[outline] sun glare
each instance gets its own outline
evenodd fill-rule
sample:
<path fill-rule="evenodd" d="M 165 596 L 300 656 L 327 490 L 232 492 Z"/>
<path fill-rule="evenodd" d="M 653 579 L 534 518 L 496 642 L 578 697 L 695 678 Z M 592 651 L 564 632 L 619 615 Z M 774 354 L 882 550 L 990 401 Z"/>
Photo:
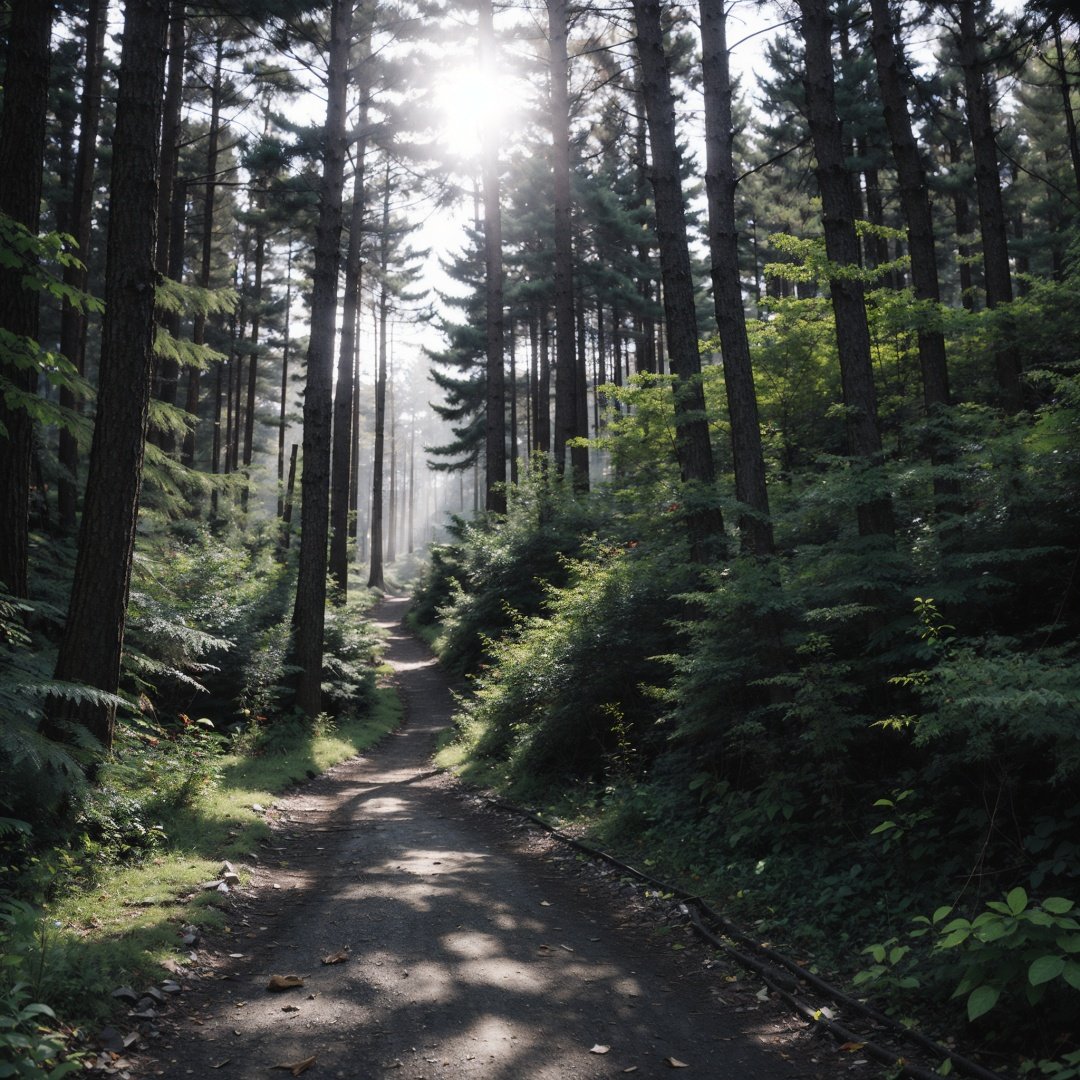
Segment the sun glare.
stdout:
<path fill-rule="evenodd" d="M 461 63 L 445 68 L 434 93 L 441 140 L 448 151 L 466 161 L 479 156 L 483 132 L 494 129 L 501 143 L 507 138 L 509 125 L 517 108 L 518 87 L 508 75 L 475 64 Z"/>

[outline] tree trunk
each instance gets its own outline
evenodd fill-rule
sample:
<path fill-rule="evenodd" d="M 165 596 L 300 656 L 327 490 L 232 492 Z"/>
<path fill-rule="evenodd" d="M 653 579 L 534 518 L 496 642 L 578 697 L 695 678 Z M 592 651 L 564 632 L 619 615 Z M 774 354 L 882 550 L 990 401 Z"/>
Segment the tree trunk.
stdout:
<path fill-rule="evenodd" d="M 1061 21 L 1059 17 L 1050 19 L 1057 58 L 1057 71 L 1064 115 L 1066 123 L 1067 141 L 1077 192 L 1080 193 L 1080 142 L 1075 115 L 1072 104 L 1072 89 L 1069 84 L 1065 50 L 1061 30 Z"/>
<path fill-rule="evenodd" d="M 389 442 L 390 446 L 389 465 L 389 486 L 386 521 L 384 532 L 386 539 L 385 562 L 391 565 L 397 561 L 398 513 L 397 455 L 396 424 L 396 413 L 394 400 L 393 357 L 391 354 L 388 371 L 387 394 L 386 398 L 389 421 Z"/>
<path fill-rule="evenodd" d="M 568 442 L 579 434 L 576 401 L 576 364 L 571 206 L 567 30 L 567 0 L 547 0 L 550 59 L 550 119 L 552 135 L 552 161 L 554 188 L 554 238 L 553 301 L 555 313 L 555 415 L 553 437 L 553 452 L 557 473 L 565 472 Z"/>
<path fill-rule="evenodd" d="M 216 44 L 214 73 L 211 90 L 211 111 L 207 152 L 207 176 L 202 219 L 201 259 L 197 281 L 201 288 L 208 289 L 210 284 L 213 234 L 215 213 L 217 161 L 219 153 L 220 113 L 222 98 L 222 68 L 224 48 L 223 42 L 219 39 Z M 201 372 L 197 366 L 191 366 L 188 371 L 185 408 L 192 418 L 192 427 L 185 436 L 181 454 L 182 463 L 189 468 L 194 468 L 196 450 L 195 425 L 198 415 Z M 198 348 L 205 344 L 206 315 L 200 312 L 195 315 L 192 332 L 193 342 Z"/>
<path fill-rule="evenodd" d="M 290 326 L 292 295 L 292 281 L 291 276 L 293 257 L 292 241 L 290 240 L 287 259 L 286 282 L 286 296 L 285 300 L 280 394 L 277 468 L 278 491 L 277 512 L 279 518 L 283 516 L 285 503 L 284 487 L 285 481 L 285 453 L 289 390 Z"/>
<path fill-rule="evenodd" d="M 671 90 L 667 57 L 664 53 L 659 0 L 634 0 L 637 50 L 641 67 L 641 88 L 645 106 L 652 151 L 652 180 L 659 247 L 668 353 L 674 378 L 673 386 L 677 456 L 683 481 L 691 488 L 686 495 L 691 504 L 686 514 L 694 561 L 704 561 L 712 548 L 723 544 L 723 520 L 715 500 L 715 478 L 701 374 L 694 290 L 680 177 L 680 160 L 676 140 L 674 101 Z"/>
<path fill-rule="evenodd" d="M 925 170 L 911 126 L 901 58 L 898 54 L 888 0 L 870 0 L 873 23 L 871 42 L 876 61 L 878 83 L 882 96 L 883 110 L 896 166 L 901 207 L 906 222 L 913 288 L 917 299 L 938 304 L 940 299 L 932 215 Z M 940 330 L 920 329 L 918 338 L 924 405 L 928 413 L 940 405 L 947 405 L 950 399 L 944 336 Z"/>
<path fill-rule="evenodd" d="M 807 116 L 814 147 L 826 250 L 830 262 L 841 267 L 858 266 L 860 250 L 854 222 L 850 174 L 844 163 L 841 125 L 835 109 L 830 17 L 824 0 L 798 0 L 806 52 L 805 88 Z M 849 454 L 875 466 L 883 462 L 882 444 L 877 421 L 876 400 L 863 284 L 857 279 L 836 278 L 830 284 L 836 330 Z M 894 528 L 891 499 L 884 493 L 857 507 L 860 535 L 892 535 Z"/>
<path fill-rule="evenodd" d="M 56 679 L 85 683 L 114 694 L 118 687 L 152 381 L 155 322 L 155 256 L 158 152 L 169 6 L 167 0 L 130 0 L 126 6 L 113 151 L 102 346 L 95 427 L 69 612 L 56 666 Z M 92 705 L 66 706 L 57 702 L 52 712 L 54 726 L 59 718 L 80 720 L 107 750 L 112 746 L 115 710 Z"/>
<path fill-rule="evenodd" d="M 39 226 L 48 92 L 50 41 L 54 10 L 53 0 L 11 0 L 3 109 L 0 119 L 0 210 L 36 236 Z M 28 545 L 30 477 L 33 424 L 28 410 L 7 405 L 0 394 L 0 422 L 7 433 L 0 438 L 0 581 L 16 598 L 28 596 Z M 23 268 L 1 268 L 0 273 L 0 327 L 14 335 L 36 341 L 39 334 L 39 293 L 22 285 Z M 8 362 L 0 362 L 0 371 L 19 391 L 32 395 L 37 385 L 37 369 L 24 370 Z"/>
<path fill-rule="evenodd" d="M 517 384 L 516 343 L 513 320 L 508 327 L 510 371 L 509 388 L 509 423 L 510 483 L 515 486 L 519 481 L 518 471 L 518 403 Z"/>
<path fill-rule="evenodd" d="M 283 490 L 279 545 L 282 551 L 288 551 L 291 541 L 291 524 L 293 511 L 298 452 L 299 445 L 293 442 L 291 449 L 287 483 Z"/>
<path fill-rule="evenodd" d="M 77 240 L 79 258 L 85 265 L 90 249 L 97 139 L 101 107 L 101 92 L 107 0 L 91 0 L 87 12 L 84 79 L 80 113 L 79 143 L 76 157 L 70 219 L 65 229 Z M 73 534 L 77 527 L 76 514 L 79 460 L 77 440 L 67 428 L 60 428 L 58 454 L 61 470 L 58 486 L 58 512 L 60 527 L 65 533 Z M 75 306 L 65 302 L 62 311 L 60 351 L 75 367 L 80 374 L 85 374 L 87 319 Z M 65 284 L 76 289 L 85 289 L 87 274 L 85 268 L 67 267 L 64 276 Z M 81 402 L 70 390 L 61 389 L 60 406 L 81 412 Z"/>
<path fill-rule="evenodd" d="M 489 120 L 481 132 L 481 163 L 484 209 L 486 370 L 485 453 L 485 508 L 490 512 L 505 513 L 507 472 L 506 445 L 503 298 L 504 294 L 498 144 L 498 133 Z M 491 0 L 478 0 L 478 60 L 481 67 L 494 65 L 496 48 Z"/>
<path fill-rule="evenodd" d="M 378 309 L 379 341 L 375 393 L 375 424 L 372 466 L 372 487 L 369 573 L 368 586 L 385 590 L 383 559 L 383 505 L 387 371 L 387 323 L 389 294 L 386 279 L 389 261 L 389 232 L 390 166 L 387 160 L 384 181 L 382 227 L 380 242 L 380 260 L 381 282 Z"/>
<path fill-rule="evenodd" d="M 983 61 L 980 52 L 974 0 L 959 0 L 959 56 L 964 75 L 967 119 L 974 157 L 987 308 L 992 308 L 1011 302 L 1013 296 L 1005 216 L 1000 183 L 999 167 L 990 98 Z M 995 351 L 995 370 L 1003 407 L 1010 413 L 1023 408 L 1019 358 L 1011 347 L 997 347 Z"/>
<path fill-rule="evenodd" d="M 357 398 L 354 381 L 357 353 L 357 319 L 361 282 L 361 246 L 366 194 L 364 176 L 367 139 L 367 101 L 360 103 L 359 136 L 356 146 L 349 237 L 345 261 L 344 299 L 334 400 L 333 446 L 330 522 L 330 572 L 335 588 L 333 599 L 336 604 L 344 604 L 347 598 L 350 493 L 355 490 L 356 458 L 353 453 L 354 431 L 353 408 Z M 360 92 L 366 96 L 366 88 Z"/>
<path fill-rule="evenodd" d="M 545 455 L 551 452 L 551 402 L 550 325 L 546 305 L 541 305 L 539 311 L 539 345 L 540 351 L 537 390 L 537 406 L 535 427 L 536 449 Z"/>
<path fill-rule="evenodd" d="M 168 41 L 168 57 L 159 174 L 158 216 L 156 266 L 160 275 L 177 278 L 183 273 L 183 250 L 173 250 L 174 243 L 182 249 L 183 225 L 177 231 L 171 218 L 176 214 L 183 218 L 183 203 L 174 198 L 174 193 L 182 190 L 177 177 L 180 147 L 185 49 L 185 14 L 182 0 L 172 0 Z M 155 393 L 158 399 L 169 405 L 174 405 L 177 399 L 179 376 L 179 362 L 171 357 L 162 357 L 157 362 Z M 152 434 L 152 440 L 169 455 L 175 451 L 175 435 L 167 430 Z M 163 319 L 164 328 L 175 337 L 179 336 L 180 318 L 178 314 L 170 314 Z"/>
<path fill-rule="evenodd" d="M 726 34 L 725 0 L 699 0 L 704 88 L 706 155 L 705 178 L 708 202 L 711 274 L 731 426 L 731 432 L 736 498 L 746 509 L 740 512 L 739 529 L 743 549 L 760 557 L 771 555 L 774 547 L 757 404 L 739 272 L 735 202 L 736 188 L 733 154 L 732 92 Z"/>
<path fill-rule="evenodd" d="M 353 0 L 333 0 L 330 19 L 331 37 L 328 65 L 328 101 L 323 140 L 324 159 L 316 240 L 304 409 L 303 464 L 301 487 L 301 527 L 296 599 L 293 615 L 294 661 L 299 670 L 294 704 L 306 715 L 314 718 L 320 711 L 325 614 L 334 347 L 345 155 L 350 36 Z"/>

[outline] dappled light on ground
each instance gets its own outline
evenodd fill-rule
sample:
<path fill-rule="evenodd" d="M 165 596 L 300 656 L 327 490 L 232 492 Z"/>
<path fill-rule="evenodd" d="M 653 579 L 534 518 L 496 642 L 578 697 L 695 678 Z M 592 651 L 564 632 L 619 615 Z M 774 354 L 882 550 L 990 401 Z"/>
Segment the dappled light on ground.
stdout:
<path fill-rule="evenodd" d="M 175 1079 L 221 1066 L 222 1075 L 254 1077 L 273 1065 L 317 1057 L 321 1075 L 361 1080 L 367 1077 L 482 1077 L 486 1080 L 563 1080 L 567 1077 L 609 1077 L 633 1068 L 637 1077 L 668 1075 L 670 1056 L 695 1066 L 697 1076 L 782 1079 L 813 1075 L 758 1044 L 776 1040 L 775 1017 L 758 1032 L 752 1010 L 739 1017 L 718 1011 L 709 993 L 710 975 L 699 967 L 674 968 L 661 948 L 619 928 L 606 900 L 561 867 L 518 851 L 512 836 L 467 804 L 452 783 L 429 768 L 433 734 L 449 720 L 453 700 L 440 670 L 425 662 L 422 647 L 395 630 L 388 648 L 406 704 L 406 728 L 388 739 L 372 761 L 347 763 L 283 803 L 278 828 L 255 872 L 255 888 L 238 911 L 226 979 L 193 989 L 187 1002 L 197 1025 L 175 1032 L 160 1073 Z M 266 992 L 273 974 L 302 976 L 304 985 L 277 995 Z M 347 950 L 344 962 L 323 963 Z"/>

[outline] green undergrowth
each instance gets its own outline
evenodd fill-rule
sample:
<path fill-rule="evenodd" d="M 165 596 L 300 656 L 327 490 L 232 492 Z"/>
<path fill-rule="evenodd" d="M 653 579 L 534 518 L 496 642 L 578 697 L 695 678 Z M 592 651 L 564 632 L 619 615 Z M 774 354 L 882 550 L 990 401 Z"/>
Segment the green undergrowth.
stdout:
<path fill-rule="evenodd" d="M 632 409 L 611 417 L 606 444 L 613 461 L 612 480 L 574 501 L 537 470 L 509 494 L 507 514 L 462 526 L 436 555 L 416 594 L 416 619 L 442 636 L 441 650 L 471 682 L 455 714 L 457 737 L 440 749 L 438 761 L 467 781 L 563 818 L 599 845 L 671 884 L 703 896 L 732 921 L 899 1019 L 982 1052 L 995 1068 L 1035 1069 L 1063 1080 L 1077 1076 L 1080 954 L 1080 593 L 1076 587 L 1080 375 L 1031 375 L 1047 404 L 1012 418 L 970 401 L 897 430 L 898 446 L 933 438 L 942 461 L 894 456 L 878 468 L 822 453 L 769 488 L 777 556 L 763 560 L 741 552 L 733 529 L 703 558 L 690 561 L 683 514 L 694 498 L 664 455 L 666 386 L 640 379 L 616 392 Z M 893 536 L 861 534 L 856 509 L 887 492 L 897 525 Z M 718 391 L 717 376 L 706 372 L 706 398 Z M 718 501 L 729 524 L 740 508 Z"/>
<path fill-rule="evenodd" d="M 213 757 L 213 776 L 204 775 L 189 801 L 174 808 L 146 851 L 118 863 L 94 865 L 92 853 L 83 864 L 62 858 L 46 869 L 44 856 L 37 864 L 40 873 L 61 874 L 65 882 L 41 910 L 24 901 L 9 901 L 0 908 L 0 935 L 6 955 L 0 970 L 0 994 L 19 983 L 28 984 L 33 1000 L 48 1003 L 57 1014 L 77 1023 L 101 1022 L 111 1010 L 110 991 L 123 984 L 139 985 L 162 977 L 161 962 L 170 957 L 177 961 L 178 927 L 187 923 L 229 933 L 229 913 L 215 905 L 220 895 L 200 887 L 217 876 L 223 861 L 252 862 L 269 831 L 264 812 L 280 794 L 377 743 L 401 722 L 401 705 L 392 688 L 374 690 L 369 708 L 361 714 L 332 721 L 324 717 L 313 725 L 286 720 L 240 733 L 231 748 Z M 137 802 L 152 793 L 134 787 L 123 796 Z"/>

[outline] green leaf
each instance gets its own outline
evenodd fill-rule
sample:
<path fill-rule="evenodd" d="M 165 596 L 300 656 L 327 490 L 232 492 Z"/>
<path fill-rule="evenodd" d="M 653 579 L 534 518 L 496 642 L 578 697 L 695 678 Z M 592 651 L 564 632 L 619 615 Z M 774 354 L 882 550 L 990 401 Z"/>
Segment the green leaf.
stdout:
<path fill-rule="evenodd" d="M 938 947 L 944 949 L 955 947 L 967 939 L 970 935 L 970 929 L 965 927 L 956 929 L 938 942 Z"/>
<path fill-rule="evenodd" d="M 1041 905 L 1044 910 L 1053 914 L 1062 915 L 1069 913 L 1073 907 L 1072 901 L 1062 897 L 1051 897 L 1044 900 Z"/>
<path fill-rule="evenodd" d="M 1006 897 L 1006 901 L 1012 914 L 1018 915 L 1026 909 L 1028 902 L 1028 895 L 1022 887 L 1017 887 L 1009 892 Z"/>
<path fill-rule="evenodd" d="M 1028 977 L 1031 986 L 1037 986 L 1048 982 L 1062 974 L 1067 963 L 1062 956 L 1048 954 L 1038 958 L 1029 966 Z"/>
<path fill-rule="evenodd" d="M 949 915 L 953 910 L 952 906 L 942 906 L 935 910 L 931 920 L 933 924 L 936 924 Z"/>
<path fill-rule="evenodd" d="M 994 987 L 983 985 L 972 991 L 967 1002 L 968 1020 L 973 1021 L 991 1010 L 998 1001 L 1000 994 L 999 990 Z"/>
<path fill-rule="evenodd" d="M 1015 924 L 1011 927 L 1007 928 L 1003 921 L 998 920 L 983 927 L 977 935 L 980 941 L 989 942 L 997 940 L 1003 937 L 1008 933 L 1009 929 L 1015 929 Z"/>
<path fill-rule="evenodd" d="M 1075 989 L 1080 990 L 1080 965 L 1074 961 L 1066 961 L 1062 973 L 1062 977 L 1064 981 Z"/>

